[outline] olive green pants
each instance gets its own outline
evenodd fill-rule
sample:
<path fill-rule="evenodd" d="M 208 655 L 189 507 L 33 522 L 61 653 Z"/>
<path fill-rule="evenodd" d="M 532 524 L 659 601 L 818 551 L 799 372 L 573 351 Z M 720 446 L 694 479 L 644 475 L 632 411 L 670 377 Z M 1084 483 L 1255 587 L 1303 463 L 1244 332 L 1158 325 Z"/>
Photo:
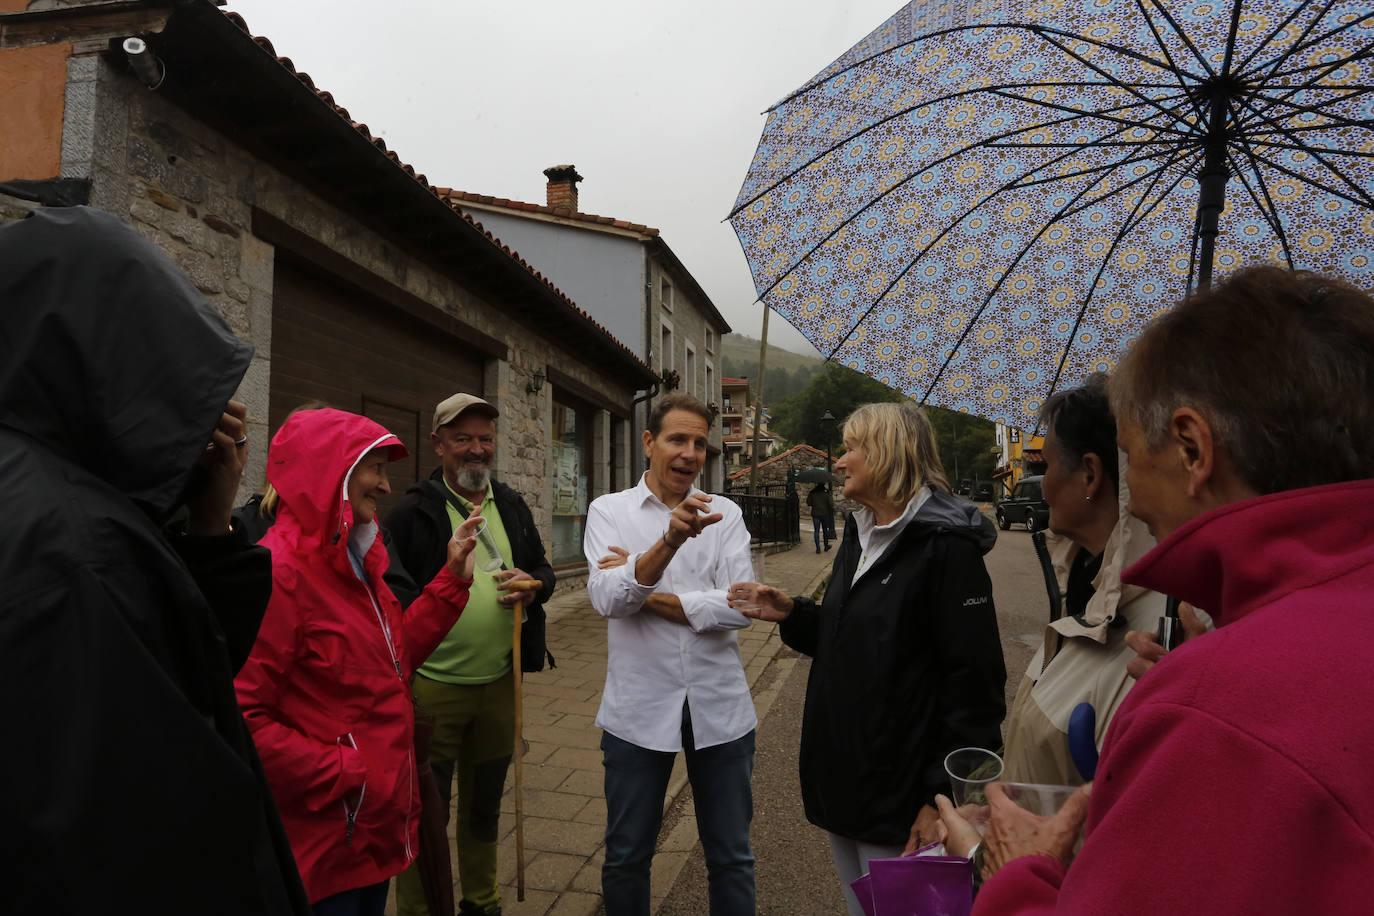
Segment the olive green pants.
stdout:
<path fill-rule="evenodd" d="M 500 904 L 497 863 L 501 798 L 514 744 L 514 689 L 511 671 L 495 681 L 480 685 L 451 685 L 415 675 L 412 689 L 417 706 L 437 719 L 429 756 L 447 809 L 451 797 L 455 768 L 458 780 L 457 871 L 466 911 L 494 911 Z M 413 865 L 397 878 L 397 916 L 428 916 L 417 868 Z"/>

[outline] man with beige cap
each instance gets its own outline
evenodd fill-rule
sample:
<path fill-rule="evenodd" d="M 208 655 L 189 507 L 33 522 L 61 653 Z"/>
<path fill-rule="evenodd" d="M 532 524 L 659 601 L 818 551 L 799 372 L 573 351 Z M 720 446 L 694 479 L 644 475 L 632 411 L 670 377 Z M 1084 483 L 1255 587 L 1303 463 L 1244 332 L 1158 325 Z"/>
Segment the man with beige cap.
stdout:
<path fill-rule="evenodd" d="M 486 520 L 504 564 L 495 574 L 477 573 L 464 614 L 414 677 L 413 692 L 418 707 L 437 718 L 429 756 L 447 807 L 456 764 L 458 780 L 458 869 L 461 885 L 460 914 L 490 916 L 501 913 L 497 868 L 498 824 L 501 796 L 514 745 L 513 605 L 522 596 L 498 590 L 500 583 L 510 579 L 538 579 L 542 584 L 528 604 L 522 631 L 522 671 L 541 671 L 546 657 L 543 602 L 552 595 L 555 577 L 526 502 L 516 491 L 490 477 L 495 456 L 497 408 L 478 396 L 459 392 L 436 406 L 430 439 L 442 465 L 427 479 L 412 486 L 386 520 L 398 555 L 416 583 L 422 587 L 442 568 L 447 542 L 466 516 L 476 511 Z M 398 916 L 417 916 L 427 911 L 415 866 L 397 880 Z"/>

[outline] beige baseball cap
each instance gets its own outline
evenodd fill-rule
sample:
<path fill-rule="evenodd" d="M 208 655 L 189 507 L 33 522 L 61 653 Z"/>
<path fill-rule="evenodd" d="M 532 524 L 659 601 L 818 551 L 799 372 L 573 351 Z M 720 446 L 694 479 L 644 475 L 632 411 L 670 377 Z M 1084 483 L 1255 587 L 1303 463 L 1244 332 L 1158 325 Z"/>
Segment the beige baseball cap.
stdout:
<path fill-rule="evenodd" d="M 456 420 L 462 413 L 472 408 L 495 420 L 499 415 L 499 411 L 487 401 L 474 395 L 466 393 L 457 393 L 439 403 L 436 407 L 433 417 L 432 432 L 436 432 L 441 427 Z"/>

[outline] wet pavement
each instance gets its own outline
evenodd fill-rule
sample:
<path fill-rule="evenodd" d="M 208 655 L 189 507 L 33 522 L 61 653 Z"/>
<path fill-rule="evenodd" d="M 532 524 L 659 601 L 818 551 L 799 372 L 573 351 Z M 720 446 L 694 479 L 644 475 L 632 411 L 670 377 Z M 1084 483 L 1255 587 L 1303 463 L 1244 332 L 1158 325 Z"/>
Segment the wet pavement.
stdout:
<path fill-rule="evenodd" d="M 525 677 L 524 734 L 529 747 L 524 759 L 526 900 L 517 902 L 513 796 L 509 780 L 503 804 L 500 866 L 503 912 L 508 915 L 592 916 L 601 911 L 600 874 L 605 813 L 599 731 L 594 724 L 606 669 L 606 621 L 594 612 L 583 588 L 569 588 L 545 605 L 549 615 L 548 641 L 559 667 Z M 756 623 L 739 633 L 741 654 L 759 718 L 754 778 L 755 815 L 752 826 L 759 914 L 844 914 L 824 832 L 804 821 L 797 782 L 797 748 L 809 660 L 782 645 L 775 625 Z M 1047 612 L 1044 588 L 1028 535 L 1018 529 L 1000 533 L 997 545 L 988 556 L 1008 673 L 1008 703 L 1041 632 Z M 693 916 L 707 912 L 705 871 L 683 763 L 679 755 L 665 802 L 665 817 L 651 876 L 654 912 L 660 916 Z M 815 554 L 808 526 L 801 544 L 765 558 L 763 580 L 791 594 L 813 593 L 829 570 L 834 552 Z"/>
<path fill-rule="evenodd" d="M 605 815 L 599 729 L 594 724 L 607 667 L 606 622 L 592 607 L 583 588 L 558 593 L 547 605 L 549 646 L 558 667 L 526 676 L 524 683 L 524 736 L 528 746 L 523 763 L 523 788 L 526 900 L 517 902 L 514 803 L 510 779 L 503 799 L 499 864 L 503 912 L 508 916 L 590 916 L 601 909 L 600 875 Z M 741 657 L 761 721 L 766 717 L 786 677 L 799 659 L 782 645 L 774 625 L 758 623 L 738 632 Z M 803 544 L 766 556 L 762 580 L 790 594 L 811 593 L 829 570 L 833 552 L 816 554 L 808 532 Z M 689 817 L 666 823 L 653 866 L 652 889 L 655 910 L 661 905 L 696 845 L 695 820 Z M 679 754 L 664 804 L 668 811 L 687 785 L 685 767 Z"/>

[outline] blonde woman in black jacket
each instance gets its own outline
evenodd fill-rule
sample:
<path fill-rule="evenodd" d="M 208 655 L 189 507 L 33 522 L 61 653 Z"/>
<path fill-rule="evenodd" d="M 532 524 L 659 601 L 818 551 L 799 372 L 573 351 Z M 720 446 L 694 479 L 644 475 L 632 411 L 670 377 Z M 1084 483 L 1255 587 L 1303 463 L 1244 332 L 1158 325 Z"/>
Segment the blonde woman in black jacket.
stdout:
<path fill-rule="evenodd" d="M 950 494 L 929 421 L 916 404 L 868 404 L 853 411 L 843 429 L 845 452 L 835 466 L 846 473 L 843 494 L 863 507 L 848 520 L 822 604 L 751 582 L 732 586 L 733 605 L 756 593 L 755 609 L 742 612 L 762 620 L 779 622 L 783 642 L 813 659 L 807 690 L 800 751 L 800 780 L 807 819 L 829 833 L 834 862 L 851 915 L 863 913 L 848 884 L 868 870 L 869 859 L 896 856 L 909 847 L 936 841 L 935 793 L 949 792 L 942 760 L 949 751 L 964 746 L 998 747 L 1004 711 L 1005 673 L 989 578 L 982 558 L 995 543 L 995 527 L 973 505 Z"/>

